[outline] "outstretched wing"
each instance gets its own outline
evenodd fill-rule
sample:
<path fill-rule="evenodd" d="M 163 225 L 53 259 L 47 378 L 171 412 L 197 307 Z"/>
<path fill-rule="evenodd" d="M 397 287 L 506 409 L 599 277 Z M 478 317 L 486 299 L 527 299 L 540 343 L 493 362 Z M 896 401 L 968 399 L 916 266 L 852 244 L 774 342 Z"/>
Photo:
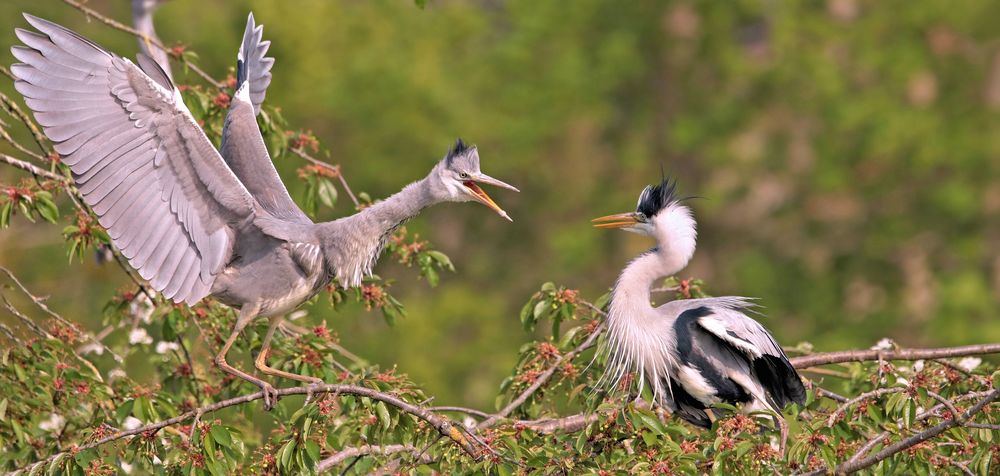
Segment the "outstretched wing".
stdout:
<path fill-rule="evenodd" d="M 271 81 L 272 76 L 270 71 L 274 63 L 274 58 L 265 57 L 271 43 L 270 41 L 262 41 L 262 34 L 263 26 L 256 26 L 252 11 L 248 16 L 247 23 L 237 60 L 237 84 L 249 83 L 249 95 L 255 114 L 259 114 L 261 105 L 265 99 L 266 91 Z"/>
<path fill-rule="evenodd" d="M 251 12 L 237 59 L 237 90 L 232 99 L 230 109 L 223 128 L 221 152 L 226 162 L 264 210 L 278 219 L 311 225 L 310 220 L 293 201 L 277 173 L 267 150 L 255 117 L 264 98 L 266 88 L 270 81 L 270 69 L 274 59 L 264 57 L 270 42 L 261 41 L 262 27 L 256 26 Z"/>
<path fill-rule="evenodd" d="M 200 129 L 181 100 L 180 93 L 153 60 L 139 60 L 152 77 L 133 64 L 69 30 L 48 21 L 25 14 L 26 20 L 41 33 L 17 29 L 16 34 L 27 46 L 12 47 L 13 55 L 22 62 L 11 67 L 16 87 L 71 171 L 81 194 L 132 266 L 160 292 L 177 302 L 195 303 L 210 292 L 213 281 L 232 255 L 235 224 L 254 215 L 255 202 Z"/>

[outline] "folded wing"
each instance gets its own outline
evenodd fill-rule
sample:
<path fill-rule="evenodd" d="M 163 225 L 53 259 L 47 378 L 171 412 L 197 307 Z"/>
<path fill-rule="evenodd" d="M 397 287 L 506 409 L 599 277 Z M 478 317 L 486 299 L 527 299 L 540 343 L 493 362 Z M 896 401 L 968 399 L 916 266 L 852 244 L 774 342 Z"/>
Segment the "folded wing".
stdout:
<path fill-rule="evenodd" d="M 15 34 L 27 45 L 12 48 L 13 55 L 22 62 L 11 67 L 16 87 L 71 171 L 81 194 L 132 266 L 157 289 L 176 302 L 194 303 L 210 293 L 213 281 L 231 257 L 236 225 L 254 215 L 255 200 L 229 168 L 191 116 L 167 75 L 151 60 L 139 62 L 150 73 L 63 27 L 26 14 L 25 19 L 41 33 L 18 29 Z"/>
<path fill-rule="evenodd" d="M 268 153 L 256 120 L 262 102 L 271 79 L 270 69 L 274 59 L 265 57 L 270 41 L 262 41 L 262 26 L 256 26 L 251 12 L 249 17 L 237 61 L 237 90 L 233 97 L 223 130 L 221 152 L 226 162 L 264 210 L 279 219 L 304 224 L 312 224 L 310 220 L 293 201 L 278 174 Z"/>

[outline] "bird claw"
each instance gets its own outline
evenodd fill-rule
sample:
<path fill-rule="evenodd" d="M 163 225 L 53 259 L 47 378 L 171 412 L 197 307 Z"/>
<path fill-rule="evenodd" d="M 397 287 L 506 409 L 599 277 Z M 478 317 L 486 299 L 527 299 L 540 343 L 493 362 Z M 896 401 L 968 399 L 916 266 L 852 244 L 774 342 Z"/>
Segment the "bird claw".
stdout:
<path fill-rule="evenodd" d="M 278 401 L 278 395 L 277 391 L 274 387 L 269 384 L 265 384 L 261 386 L 261 388 L 263 394 L 264 408 L 265 411 L 270 411 Z"/>

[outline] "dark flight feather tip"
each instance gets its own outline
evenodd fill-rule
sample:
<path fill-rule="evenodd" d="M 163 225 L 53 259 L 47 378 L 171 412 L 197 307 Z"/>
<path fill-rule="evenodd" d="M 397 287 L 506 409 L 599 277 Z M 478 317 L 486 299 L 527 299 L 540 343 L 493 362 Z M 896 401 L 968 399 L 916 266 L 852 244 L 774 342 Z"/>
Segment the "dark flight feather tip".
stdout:
<path fill-rule="evenodd" d="M 676 189 L 677 183 L 667 177 L 662 180 L 660 184 L 647 186 L 640 196 L 637 207 L 637 211 L 647 217 L 655 216 L 658 212 L 670 205 L 678 202 L 681 200 L 676 194 Z"/>

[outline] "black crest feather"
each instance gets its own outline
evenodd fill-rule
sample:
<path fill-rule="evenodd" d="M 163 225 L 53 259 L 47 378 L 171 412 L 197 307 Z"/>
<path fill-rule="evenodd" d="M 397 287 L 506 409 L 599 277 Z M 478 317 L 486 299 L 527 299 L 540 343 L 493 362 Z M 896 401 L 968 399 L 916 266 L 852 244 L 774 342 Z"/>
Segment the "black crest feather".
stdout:
<path fill-rule="evenodd" d="M 447 155 L 447 159 L 449 162 L 455 157 L 460 155 L 464 153 L 468 150 L 468 146 L 465 144 L 461 138 L 458 138 L 453 147 L 449 151 Z"/>
<path fill-rule="evenodd" d="M 660 211 L 670 205 L 680 201 L 676 194 L 676 181 L 672 181 L 669 177 L 665 177 L 658 185 L 651 185 L 646 187 L 640 196 L 637 206 L 637 211 L 647 217 L 653 217 Z"/>

